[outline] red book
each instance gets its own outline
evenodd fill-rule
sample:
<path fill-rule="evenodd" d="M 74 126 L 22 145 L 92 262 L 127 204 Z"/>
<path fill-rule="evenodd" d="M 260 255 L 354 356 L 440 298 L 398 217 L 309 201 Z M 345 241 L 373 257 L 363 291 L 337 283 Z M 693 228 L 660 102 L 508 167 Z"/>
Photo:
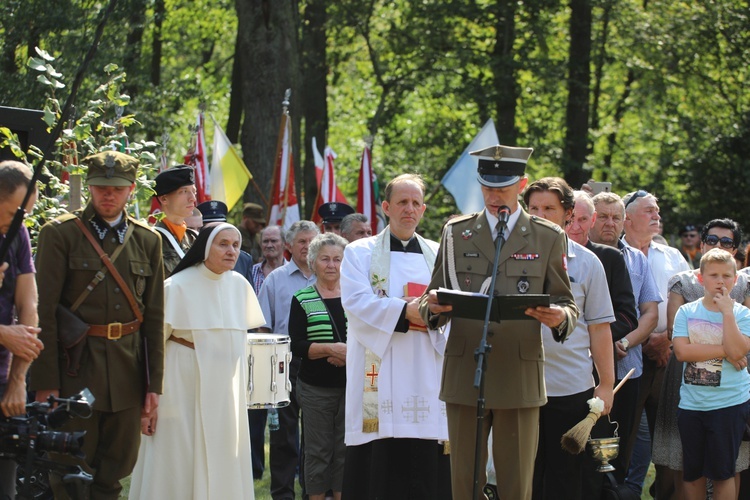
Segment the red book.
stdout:
<path fill-rule="evenodd" d="M 404 286 L 404 297 L 421 297 L 427 289 L 427 285 L 418 283 L 411 282 L 407 282 Z M 410 330 L 414 330 L 426 332 L 427 328 L 421 325 L 417 325 L 411 322 L 410 321 L 409 328 Z"/>

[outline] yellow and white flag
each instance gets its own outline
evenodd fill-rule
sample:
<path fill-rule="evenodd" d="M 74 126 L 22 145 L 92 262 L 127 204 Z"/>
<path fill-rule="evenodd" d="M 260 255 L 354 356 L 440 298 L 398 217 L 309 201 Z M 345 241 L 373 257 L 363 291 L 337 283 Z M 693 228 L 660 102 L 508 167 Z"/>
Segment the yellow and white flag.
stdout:
<path fill-rule="evenodd" d="M 229 211 L 241 199 L 248 183 L 252 176 L 237 152 L 221 128 L 215 123 L 212 164 L 210 175 L 211 199 L 225 202 Z"/>

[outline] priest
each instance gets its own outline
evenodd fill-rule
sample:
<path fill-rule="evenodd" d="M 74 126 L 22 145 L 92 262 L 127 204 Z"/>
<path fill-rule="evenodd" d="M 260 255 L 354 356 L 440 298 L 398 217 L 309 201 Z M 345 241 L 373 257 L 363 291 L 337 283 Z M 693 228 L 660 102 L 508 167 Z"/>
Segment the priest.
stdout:
<path fill-rule="evenodd" d="M 342 302 L 347 315 L 349 332 L 347 343 L 346 431 L 345 440 L 347 447 L 343 491 L 343 498 L 435 499 L 451 498 L 449 457 L 446 443 L 448 434 L 445 406 L 438 398 L 446 338 L 441 330 L 426 330 L 418 309 L 418 298 L 430 280 L 437 252 L 437 243 L 423 238 L 415 232 L 425 210 L 423 181 L 419 176 L 403 173 L 386 186 L 382 207 L 391 224 L 376 236 L 357 240 L 347 245 L 341 269 Z"/>

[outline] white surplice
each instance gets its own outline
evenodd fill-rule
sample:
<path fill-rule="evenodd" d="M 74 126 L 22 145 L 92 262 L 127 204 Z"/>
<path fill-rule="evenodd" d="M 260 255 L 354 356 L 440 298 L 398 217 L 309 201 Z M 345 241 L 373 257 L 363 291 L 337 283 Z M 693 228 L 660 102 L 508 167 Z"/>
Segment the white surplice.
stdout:
<path fill-rule="evenodd" d="M 166 341 L 164 388 L 159 404 L 157 426 L 153 437 L 143 436 L 136 466 L 131 479 L 130 499 L 176 498 L 185 499 L 254 499 L 254 492 L 246 402 L 247 371 L 246 350 L 248 329 L 263 325 L 265 321 L 252 288 L 245 278 L 232 271 L 217 275 L 201 264 L 176 274 L 165 281 L 165 339 L 172 335 L 195 343 L 195 350 L 172 341 Z"/>
<path fill-rule="evenodd" d="M 429 284 L 432 272 L 421 253 L 391 252 L 387 297 L 378 297 L 371 283 L 370 272 L 372 252 L 376 242 L 376 236 L 351 242 L 346 248 L 341 268 L 342 303 L 347 313 L 348 325 L 347 350 L 346 427 L 345 441 L 348 446 L 360 445 L 381 438 L 416 438 L 434 440 L 448 440 L 445 404 L 438 399 L 446 338 L 440 331 L 410 331 L 406 333 L 394 332 L 404 306 L 404 285 L 408 282 Z M 363 390 L 366 373 L 365 360 L 366 347 L 381 358 L 378 382 L 378 432 L 363 432 Z M 437 254 L 437 243 L 429 241 L 429 245 Z"/>

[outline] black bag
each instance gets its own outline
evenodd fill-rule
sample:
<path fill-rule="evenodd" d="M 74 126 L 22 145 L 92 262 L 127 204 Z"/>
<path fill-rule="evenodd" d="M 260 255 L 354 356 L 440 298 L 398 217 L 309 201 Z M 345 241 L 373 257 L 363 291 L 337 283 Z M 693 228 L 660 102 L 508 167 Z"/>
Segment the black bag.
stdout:
<path fill-rule="evenodd" d="M 59 340 L 64 352 L 67 361 L 66 372 L 69 376 L 73 377 L 77 376 L 80 365 L 81 359 L 86 343 L 85 342 L 89 325 L 82 320 L 73 312 L 68 308 L 58 304 L 56 310 L 56 316 Z"/>
<path fill-rule="evenodd" d="M 604 500 L 640 500 L 640 496 L 630 488 L 623 484 L 619 484 L 614 476 L 611 472 L 606 472 L 604 476 L 601 499 Z"/>

